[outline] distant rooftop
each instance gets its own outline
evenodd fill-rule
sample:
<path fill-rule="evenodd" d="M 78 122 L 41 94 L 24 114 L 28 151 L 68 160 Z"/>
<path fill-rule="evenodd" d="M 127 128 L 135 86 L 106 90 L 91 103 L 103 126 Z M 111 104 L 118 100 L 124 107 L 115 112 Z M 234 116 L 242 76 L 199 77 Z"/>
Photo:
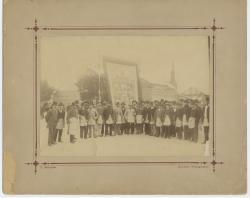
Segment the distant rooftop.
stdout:
<path fill-rule="evenodd" d="M 140 77 L 140 81 L 141 81 L 148 84 L 153 86 L 154 85 L 163 86 L 167 86 L 172 89 L 177 89 L 170 83 L 166 82 L 162 83 L 150 82 L 148 80 L 141 78 Z"/>

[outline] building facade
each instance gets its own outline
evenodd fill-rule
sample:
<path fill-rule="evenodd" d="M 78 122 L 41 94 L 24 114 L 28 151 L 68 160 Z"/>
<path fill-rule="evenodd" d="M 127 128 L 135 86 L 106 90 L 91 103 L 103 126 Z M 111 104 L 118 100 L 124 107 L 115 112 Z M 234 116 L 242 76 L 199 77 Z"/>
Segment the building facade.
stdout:
<path fill-rule="evenodd" d="M 161 100 L 162 99 L 171 101 L 176 100 L 177 100 L 178 96 L 177 87 L 177 83 L 175 77 L 175 69 L 173 65 L 170 75 L 170 82 L 168 83 L 152 83 L 144 79 L 140 79 L 141 97 L 142 100 L 145 101 Z"/>
<path fill-rule="evenodd" d="M 60 90 L 56 92 L 53 97 L 53 101 L 60 102 L 61 102 L 65 105 L 68 105 L 73 104 L 71 103 L 77 100 L 80 101 L 80 92 L 77 90 L 72 90 L 74 91 L 70 90 L 71 91 L 65 90 Z"/>
<path fill-rule="evenodd" d="M 151 101 L 165 99 L 163 100 L 168 100 L 170 101 L 175 100 L 178 98 L 178 94 L 176 88 L 174 87 L 169 83 L 160 84 L 158 83 L 152 83 L 143 79 L 140 79 L 141 95 L 142 102 L 143 101 Z"/>

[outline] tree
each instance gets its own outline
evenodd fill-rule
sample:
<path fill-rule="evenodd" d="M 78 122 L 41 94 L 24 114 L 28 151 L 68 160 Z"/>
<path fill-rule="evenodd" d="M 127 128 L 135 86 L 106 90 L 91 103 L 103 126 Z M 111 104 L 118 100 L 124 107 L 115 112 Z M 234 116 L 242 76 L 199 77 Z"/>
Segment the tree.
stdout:
<path fill-rule="evenodd" d="M 49 85 L 47 81 L 42 81 L 40 85 L 40 98 L 41 102 L 43 102 L 48 101 L 51 97 L 52 93 L 53 95 L 54 89 L 54 88 Z"/>
<path fill-rule="evenodd" d="M 80 93 L 81 100 L 85 100 L 90 101 L 94 99 L 99 99 L 99 75 L 93 70 L 89 68 L 88 68 L 85 73 L 81 78 L 79 78 L 76 84 Z M 109 100 L 108 84 L 106 76 L 103 74 L 101 74 L 100 77 L 100 90 L 101 100 L 104 101 L 109 101 L 110 99 Z"/>

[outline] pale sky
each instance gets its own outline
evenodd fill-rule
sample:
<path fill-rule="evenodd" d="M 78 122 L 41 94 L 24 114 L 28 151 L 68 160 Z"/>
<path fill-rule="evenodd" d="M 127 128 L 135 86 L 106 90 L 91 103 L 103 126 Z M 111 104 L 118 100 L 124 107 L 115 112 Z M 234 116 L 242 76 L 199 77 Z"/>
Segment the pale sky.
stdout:
<path fill-rule="evenodd" d="M 207 36 L 54 36 L 47 36 L 40 39 L 40 51 L 39 55 L 41 75 L 41 80 L 47 80 L 49 84 L 57 89 L 66 90 L 76 89 L 74 84 L 80 76 L 84 74 L 84 70 L 87 66 L 96 70 L 102 66 L 102 57 L 109 57 L 131 62 L 137 63 L 140 71 L 139 75 L 143 78 L 151 82 L 160 83 L 165 83 L 170 81 L 170 71 L 174 63 L 178 91 L 181 92 L 191 87 L 195 87 L 208 94 L 209 90 L 209 65 L 208 42 Z"/>

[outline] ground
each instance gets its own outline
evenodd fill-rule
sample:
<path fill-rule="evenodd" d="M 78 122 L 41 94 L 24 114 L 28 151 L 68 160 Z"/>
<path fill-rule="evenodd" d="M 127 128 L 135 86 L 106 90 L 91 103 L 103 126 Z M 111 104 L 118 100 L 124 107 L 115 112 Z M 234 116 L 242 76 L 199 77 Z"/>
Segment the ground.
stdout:
<path fill-rule="evenodd" d="M 67 135 L 66 130 L 63 132 L 62 143 L 58 143 L 52 146 L 47 146 L 48 134 L 48 130 L 46 127 L 45 121 L 41 119 L 40 126 L 40 155 L 43 156 L 148 156 L 152 157 L 153 156 L 207 156 L 209 144 L 202 144 L 203 138 L 203 134 L 202 129 L 199 133 L 199 142 L 197 143 L 192 142 L 184 140 L 179 140 L 175 138 L 169 139 L 159 138 L 151 136 L 139 135 L 128 135 L 100 137 L 97 138 L 81 139 L 77 136 L 77 141 L 74 145 L 69 143 L 69 135 Z"/>

